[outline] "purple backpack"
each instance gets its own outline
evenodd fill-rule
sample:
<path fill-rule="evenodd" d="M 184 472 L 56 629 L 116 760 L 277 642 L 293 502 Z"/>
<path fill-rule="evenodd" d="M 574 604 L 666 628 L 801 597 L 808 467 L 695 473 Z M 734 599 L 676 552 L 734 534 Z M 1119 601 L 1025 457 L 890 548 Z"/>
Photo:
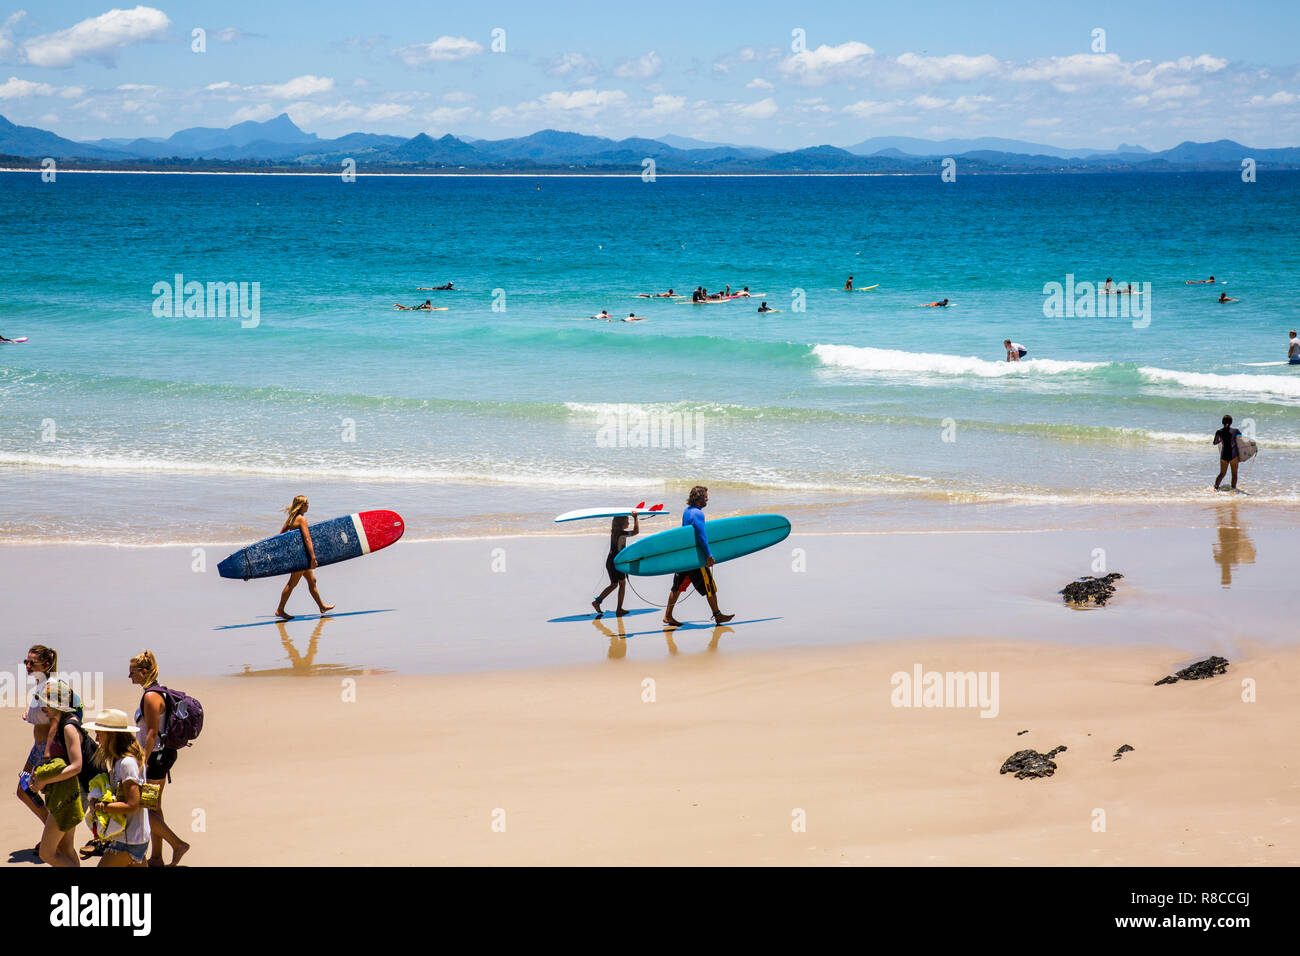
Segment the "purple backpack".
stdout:
<path fill-rule="evenodd" d="M 165 731 L 159 739 L 163 747 L 178 749 L 189 746 L 201 733 L 204 715 L 201 702 L 181 691 L 171 689 L 155 684 L 145 689 L 145 694 L 152 691 L 161 694 L 164 700 Z M 143 711 L 143 695 L 140 707 Z"/>

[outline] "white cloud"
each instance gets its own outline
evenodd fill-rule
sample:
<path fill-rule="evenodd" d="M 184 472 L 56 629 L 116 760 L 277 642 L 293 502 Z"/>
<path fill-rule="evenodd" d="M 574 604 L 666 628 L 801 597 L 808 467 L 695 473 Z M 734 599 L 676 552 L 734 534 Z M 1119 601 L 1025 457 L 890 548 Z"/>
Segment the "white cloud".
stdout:
<path fill-rule="evenodd" d="M 462 91 L 452 91 L 447 93 L 443 94 L 442 98 L 445 102 L 452 103 L 468 103 L 475 99 L 475 95 Z"/>
<path fill-rule="evenodd" d="M 774 89 L 774 84 L 761 78 L 755 78 L 745 85 L 747 89 L 755 89 L 770 90 Z"/>
<path fill-rule="evenodd" d="M 680 113 L 685 107 L 687 102 L 685 97 L 663 94 L 654 96 L 651 107 L 647 112 L 647 116 L 654 118 Z"/>
<path fill-rule="evenodd" d="M 498 122 L 542 116 L 576 117 L 591 119 L 608 109 L 624 107 L 628 99 L 627 94 L 619 90 L 605 90 L 588 89 L 577 91 L 556 91 L 545 94 L 532 101 L 521 102 L 514 107 L 499 107 L 491 112 L 490 117 L 493 122 Z"/>
<path fill-rule="evenodd" d="M 270 96 L 277 99 L 299 99 L 312 96 L 331 91 L 334 85 L 334 79 L 307 74 L 292 79 L 282 84 L 254 88 L 264 95 Z"/>
<path fill-rule="evenodd" d="M 589 75 L 598 72 L 599 68 L 597 63 L 581 53 L 573 52 L 558 55 L 551 60 L 546 70 L 549 75 L 559 77 L 575 76 L 579 74 Z"/>
<path fill-rule="evenodd" d="M 131 10 L 113 9 L 99 16 L 81 21 L 68 29 L 35 37 L 24 43 L 23 50 L 26 61 L 36 66 L 51 67 L 68 66 L 80 59 L 94 59 L 112 65 L 116 52 L 131 44 L 162 39 L 171 21 L 162 11 L 150 7 L 138 6 Z"/>
<path fill-rule="evenodd" d="M 429 43 L 412 45 L 395 49 L 393 53 L 411 66 L 419 66 L 437 62 L 451 62 L 482 54 L 485 48 L 479 43 L 464 37 L 443 36 Z"/>
<path fill-rule="evenodd" d="M 1002 68 L 1002 64 L 992 55 L 971 56 L 956 54 L 939 57 L 924 56 L 908 52 L 900 55 L 892 61 L 912 79 L 924 83 L 967 82 L 997 74 Z"/>
<path fill-rule="evenodd" d="M 735 112 L 740 116 L 749 120 L 765 120 L 770 118 L 779 111 L 779 107 L 775 100 L 769 97 L 754 103 L 735 107 Z"/>
<path fill-rule="evenodd" d="M 411 107 L 405 104 L 393 103 L 379 103 L 371 106 L 365 111 L 364 118 L 368 121 L 382 121 L 408 115 L 411 111 Z"/>
<path fill-rule="evenodd" d="M 948 106 L 951 101 L 946 99 L 934 97 L 924 94 L 915 97 L 912 101 L 912 104 L 928 110 L 935 110 Z"/>
<path fill-rule="evenodd" d="M 450 126 L 464 121 L 473 115 L 473 110 L 469 107 L 460 107 L 456 108 L 446 107 L 438 107 L 428 113 L 426 119 L 432 129 L 445 130 Z"/>
<path fill-rule="evenodd" d="M 1296 94 L 1283 91 L 1278 91 L 1269 96 L 1255 95 L 1249 100 L 1249 104 L 1253 106 L 1272 106 L 1291 105 L 1300 102 L 1300 94 Z"/>
<path fill-rule="evenodd" d="M 868 100 L 861 100 L 843 107 L 844 111 L 863 119 L 875 117 L 891 113 L 897 110 L 901 104 L 897 101 L 887 102 Z"/>
<path fill-rule="evenodd" d="M 648 80 L 658 75 L 662 70 L 663 65 L 662 60 L 654 50 L 643 56 L 623 61 L 614 70 L 615 75 L 621 78 Z"/>
<path fill-rule="evenodd" d="M 809 84 L 827 83 L 834 75 L 848 69 L 861 69 L 865 60 L 876 52 L 867 44 L 856 41 L 848 41 L 834 46 L 822 45 L 813 50 L 804 50 L 789 57 L 779 65 L 780 70 L 792 79 Z"/>
<path fill-rule="evenodd" d="M 6 82 L 0 85 L 0 99 L 19 99 L 34 96 L 47 96 L 55 94 L 55 88 L 47 84 L 23 80 L 12 75 Z"/>

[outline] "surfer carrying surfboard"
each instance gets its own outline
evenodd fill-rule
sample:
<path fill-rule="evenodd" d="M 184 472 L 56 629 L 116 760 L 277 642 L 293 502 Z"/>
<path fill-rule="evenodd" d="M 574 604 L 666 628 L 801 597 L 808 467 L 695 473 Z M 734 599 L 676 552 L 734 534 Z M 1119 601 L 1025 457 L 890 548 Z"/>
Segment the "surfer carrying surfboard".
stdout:
<path fill-rule="evenodd" d="M 305 578 L 311 595 L 319 607 L 320 613 L 324 614 L 333 609 L 335 605 L 326 605 L 318 593 L 316 578 L 313 571 L 318 565 L 305 514 L 309 504 L 306 495 L 297 495 L 285 510 L 288 514 L 280 533 L 285 533 L 293 529 L 300 530 L 309 563 L 308 569 L 292 573 L 282 591 L 279 605 L 275 613 L 278 618 L 291 621 L 294 617 L 286 612 L 286 603 L 299 581 Z"/>
<path fill-rule="evenodd" d="M 1236 491 L 1237 485 L 1239 464 L 1240 462 L 1236 438 L 1242 435 L 1241 431 L 1232 427 L 1232 415 L 1224 415 L 1222 419 L 1223 427 L 1215 433 L 1213 444 L 1221 446 L 1220 457 L 1220 469 L 1214 484 L 1214 490 L 1218 491 L 1225 475 L 1230 465 L 1232 474 L 1231 489 Z"/>
<path fill-rule="evenodd" d="M 627 612 L 623 607 L 626 588 L 627 575 L 617 570 L 614 563 L 615 556 L 626 547 L 628 538 L 639 534 L 639 517 L 633 512 L 633 528 L 628 531 L 628 519 L 626 515 L 612 518 L 610 547 L 605 564 L 610 583 L 592 602 L 598 618 L 604 614 L 600 604 L 617 587 L 618 593 L 616 616 L 624 616 Z"/>
<path fill-rule="evenodd" d="M 691 489 L 682 517 L 681 526 L 693 526 L 698 550 L 706 556 L 705 566 L 688 571 L 675 573 L 667 603 L 663 623 L 673 627 L 681 627 L 680 623 L 673 616 L 673 611 L 678 598 L 688 585 L 693 585 L 707 600 L 715 622 L 721 624 L 731 621 L 735 614 L 723 614 L 718 608 L 715 582 L 711 569 L 714 563 L 707 536 L 703 511 L 708 502 L 708 489 L 704 486 L 696 486 Z"/>

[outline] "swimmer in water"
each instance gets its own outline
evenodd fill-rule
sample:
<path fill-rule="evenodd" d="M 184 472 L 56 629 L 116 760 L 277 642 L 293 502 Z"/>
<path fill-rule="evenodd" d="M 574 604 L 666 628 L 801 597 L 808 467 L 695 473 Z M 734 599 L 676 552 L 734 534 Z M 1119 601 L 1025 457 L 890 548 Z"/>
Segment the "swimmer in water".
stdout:
<path fill-rule="evenodd" d="M 1225 303 L 1235 302 L 1239 300 L 1227 297 L 1226 292 L 1220 294 L 1220 296 L 1217 301 L 1222 304 Z"/>
<path fill-rule="evenodd" d="M 767 303 L 763 301 L 760 306 L 757 310 L 758 313 L 763 313 L 776 311 L 768 307 Z"/>
<path fill-rule="evenodd" d="M 853 291 L 853 277 L 854 276 L 850 275 L 847 280 L 844 287 L 844 291 Z"/>
<path fill-rule="evenodd" d="M 629 313 L 628 317 L 621 321 L 627 322 L 631 322 L 642 321 L 645 317 L 639 317 L 634 314 L 636 313 Z"/>

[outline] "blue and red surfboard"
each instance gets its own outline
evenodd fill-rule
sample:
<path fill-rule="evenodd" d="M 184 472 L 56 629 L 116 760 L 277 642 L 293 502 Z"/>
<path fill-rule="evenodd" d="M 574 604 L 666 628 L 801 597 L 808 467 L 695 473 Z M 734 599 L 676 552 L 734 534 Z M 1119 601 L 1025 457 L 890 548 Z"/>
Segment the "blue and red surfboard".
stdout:
<path fill-rule="evenodd" d="M 364 555 L 387 547 L 400 539 L 404 531 L 404 520 L 394 511 L 376 510 L 352 514 L 307 526 L 318 566 L 324 566 Z M 219 563 L 218 570 L 221 577 L 244 580 L 281 575 L 307 570 L 309 564 L 301 533 L 295 529 L 263 540 L 233 553 Z"/>

